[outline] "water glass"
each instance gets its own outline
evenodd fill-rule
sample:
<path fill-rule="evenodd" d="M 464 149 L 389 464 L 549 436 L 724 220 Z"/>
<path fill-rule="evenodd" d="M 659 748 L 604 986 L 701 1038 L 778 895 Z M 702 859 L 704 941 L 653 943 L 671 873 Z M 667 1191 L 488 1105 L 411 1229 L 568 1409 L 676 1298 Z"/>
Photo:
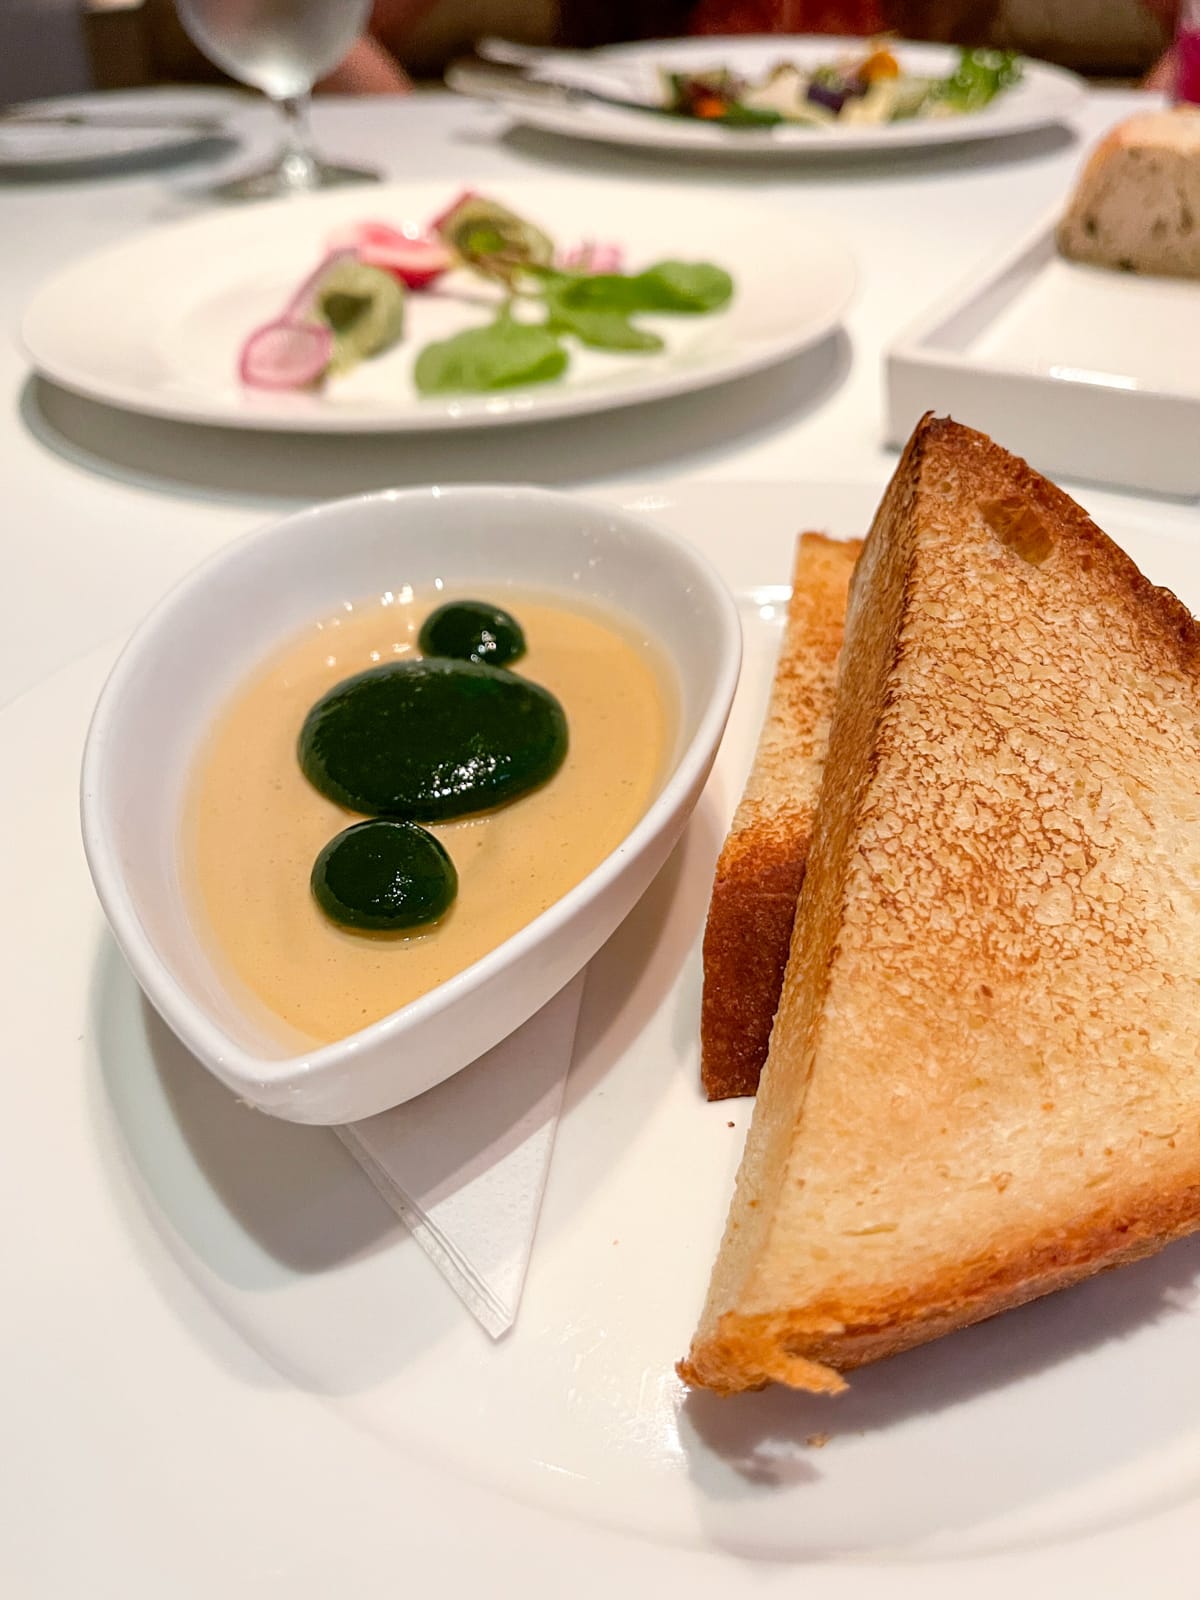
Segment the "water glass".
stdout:
<path fill-rule="evenodd" d="M 379 173 L 323 161 L 315 152 L 308 123 L 312 84 L 338 64 L 367 26 L 372 0 L 175 0 L 181 23 L 197 47 L 213 62 L 235 79 L 261 90 L 280 108 L 286 131 L 281 151 L 269 166 L 220 185 L 217 193 L 234 198 L 258 198 L 313 190 L 350 182 L 378 179 Z"/>

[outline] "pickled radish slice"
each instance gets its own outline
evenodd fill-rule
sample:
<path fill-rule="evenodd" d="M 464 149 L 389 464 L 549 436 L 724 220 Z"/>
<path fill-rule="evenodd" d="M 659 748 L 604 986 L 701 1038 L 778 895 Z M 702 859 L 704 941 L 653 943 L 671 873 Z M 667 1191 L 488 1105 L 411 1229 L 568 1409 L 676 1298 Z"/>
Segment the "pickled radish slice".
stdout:
<path fill-rule="evenodd" d="M 259 327 L 248 337 L 240 352 L 238 370 L 242 383 L 249 387 L 271 390 L 283 390 L 304 388 L 317 382 L 325 372 L 333 354 L 334 336 L 328 326 L 284 318 Z"/>

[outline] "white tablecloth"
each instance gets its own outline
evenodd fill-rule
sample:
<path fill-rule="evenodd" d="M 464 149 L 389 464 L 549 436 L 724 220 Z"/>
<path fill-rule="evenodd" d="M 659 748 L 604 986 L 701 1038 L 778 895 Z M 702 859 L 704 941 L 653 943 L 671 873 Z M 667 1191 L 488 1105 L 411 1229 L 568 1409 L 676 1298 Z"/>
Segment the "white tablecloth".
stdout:
<path fill-rule="evenodd" d="M 1191 1482 L 1190 1435 L 1134 1464 L 1155 1519 L 1132 1537 L 1123 1511 L 1104 1534 L 1030 1544 L 971 1564 L 851 1550 L 833 1566 L 750 1559 L 755 1540 L 705 1544 L 703 1508 L 693 1546 L 611 1532 L 586 1480 L 569 1488 L 587 1510 L 571 1520 L 465 1473 L 393 1448 L 355 1388 L 326 1390 L 307 1367 L 307 1340 L 361 1335 L 366 1382 L 429 1354 L 407 1328 L 404 1305 L 371 1297 L 376 1278 L 354 1279 L 341 1321 L 326 1324 L 309 1290 L 332 1259 L 308 1247 L 276 1264 L 271 1243 L 298 1178 L 335 1182 L 320 1144 L 268 1120 L 235 1145 L 230 1161 L 279 1165 L 291 1181 L 262 1240 L 248 1238 L 238 1212 L 241 1183 L 219 1191 L 191 1236 L 192 1184 L 205 1185 L 204 1074 L 108 1080 L 102 1064 L 137 1054 L 145 1024 L 109 942 L 95 950 L 99 910 L 83 925 L 74 796 L 81 693 L 97 669 L 93 658 L 10 710 L 8 748 L 50 755 L 8 784 L 10 858 L 32 848 L 43 939 L 29 936 L 30 893 L 8 878 L 5 1027 L 10 1148 L 0 1166 L 0 1192 L 14 1239 L 0 1340 L 12 1485 L 0 1549 L 0 1591 L 16 1600 L 288 1599 L 559 1592 L 579 1600 L 663 1594 L 946 1600 L 1087 1593 L 1091 1600 L 1194 1594 L 1195 1508 L 1174 1486 Z M 15 340 L 21 306 L 46 275 L 74 256 L 196 208 L 195 190 L 216 172 L 200 162 L 69 182 L 0 181 L 0 484 L 4 492 L 0 705 L 123 630 L 196 558 L 262 519 L 311 499 L 391 483 L 499 477 L 584 486 L 650 478 L 882 480 L 880 356 L 887 341 L 928 304 L 1061 201 L 1086 145 L 1136 103 L 1131 93 L 1091 96 L 1075 138 L 1053 130 L 1004 144 L 790 170 L 667 163 L 502 131 L 491 112 L 442 96 L 319 105 L 315 127 L 325 150 L 406 176 L 485 185 L 539 174 L 690 189 L 702 207 L 737 189 L 837 226 L 858 256 L 862 283 L 843 337 L 782 368 L 705 395 L 551 426 L 435 440 L 285 440 L 177 427 L 110 412 L 32 382 Z M 729 1470 L 694 1487 L 752 1511 L 759 1457 L 727 1443 Z M 242 1293 L 269 1330 L 304 1324 L 294 1372 L 224 1309 Z M 265 153 L 272 132 L 266 109 L 232 98 L 231 121 L 244 140 L 226 167 Z M 20 822 L 44 810 L 63 855 L 38 857 Z M 174 1199 L 142 1205 L 140 1165 L 152 1144 L 151 1175 Z M 615 1471 L 637 1435 L 622 1422 L 606 1436 Z M 331 1238 L 360 1215 L 340 1187 Z M 1034 1437 L 1012 1442 L 1017 1460 L 1039 1455 Z M 1176 1394 L 1176 1372 L 1139 1376 Z M 353 1246 L 369 1257 L 377 1235 L 368 1229 Z M 961 1471 L 987 1473 L 966 1446 Z M 58 972 L 89 972 L 69 993 Z M 306 1212 L 278 1237 L 301 1238 Z"/>

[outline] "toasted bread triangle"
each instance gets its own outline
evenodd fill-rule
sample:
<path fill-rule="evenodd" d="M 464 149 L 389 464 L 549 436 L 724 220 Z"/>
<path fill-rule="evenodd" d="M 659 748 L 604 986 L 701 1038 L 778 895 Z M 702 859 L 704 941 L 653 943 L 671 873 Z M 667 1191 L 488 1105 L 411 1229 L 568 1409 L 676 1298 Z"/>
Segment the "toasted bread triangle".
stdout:
<path fill-rule="evenodd" d="M 827 761 L 785 982 L 736 1191 L 700 1326 L 680 1373 L 691 1383 L 727 1392 L 779 1381 L 814 1390 L 842 1387 L 839 1374 L 1155 1250 L 1200 1224 L 1200 634 L 1180 601 L 1150 583 L 1068 496 L 983 436 L 946 420 L 924 420 L 911 440 L 880 506 L 852 587 Z"/>
<path fill-rule="evenodd" d="M 797 540 L 790 601 L 769 704 L 752 769 L 717 864 L 704 941 L 704 984 L 701 1009 L 701 1078 L 709 1100 L 754 1094 L 767 1052 L 772 1023 L 779 1000 L 825 756 L 850 578 L 862 547 L 862 540 L 839 541 L 808 531 Z"/>

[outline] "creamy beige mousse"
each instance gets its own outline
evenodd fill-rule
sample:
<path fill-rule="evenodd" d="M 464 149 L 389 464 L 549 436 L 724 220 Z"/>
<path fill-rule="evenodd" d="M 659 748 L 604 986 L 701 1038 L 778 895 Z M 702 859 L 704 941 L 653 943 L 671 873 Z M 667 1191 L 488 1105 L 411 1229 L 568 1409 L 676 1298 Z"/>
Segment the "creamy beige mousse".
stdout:
<path fill-rule="evenodd" d="M 626 835 L 645 811 L 662 779 L 673 722 L 672 695 L 657 657 L 615 618 L 484 584 L 456 594 L 414 595 L 408 590 L 345 606 L 283 648 L 224 709 L 198 760 L 184 819 L 183 860 L 203 937 L 223 978 L 279 1019 L 290 1042 L 333 1042 L 405 1005 L 490 952 L 580 882 Z M 336 833 L 362 818 L 325 798 L 303 777 L 297 757 L 298 734 L 311 705 L 342 679 L 379 663 L 418 654 L 416 639 L 426 614 L 450 598 L 488 599 L 512 611 L 524 630 L 528 650 L 511 669 L 550 690 L 564 706 L 570 743 L 564 764 L 544 786 L 502 808 L 430 829 L 448 850 L 458 872 L 458 898 L 440 922 L 407 935 L 362 933 L 337 926 L 316 906 L 309 879 L 318 852 Z"/>

